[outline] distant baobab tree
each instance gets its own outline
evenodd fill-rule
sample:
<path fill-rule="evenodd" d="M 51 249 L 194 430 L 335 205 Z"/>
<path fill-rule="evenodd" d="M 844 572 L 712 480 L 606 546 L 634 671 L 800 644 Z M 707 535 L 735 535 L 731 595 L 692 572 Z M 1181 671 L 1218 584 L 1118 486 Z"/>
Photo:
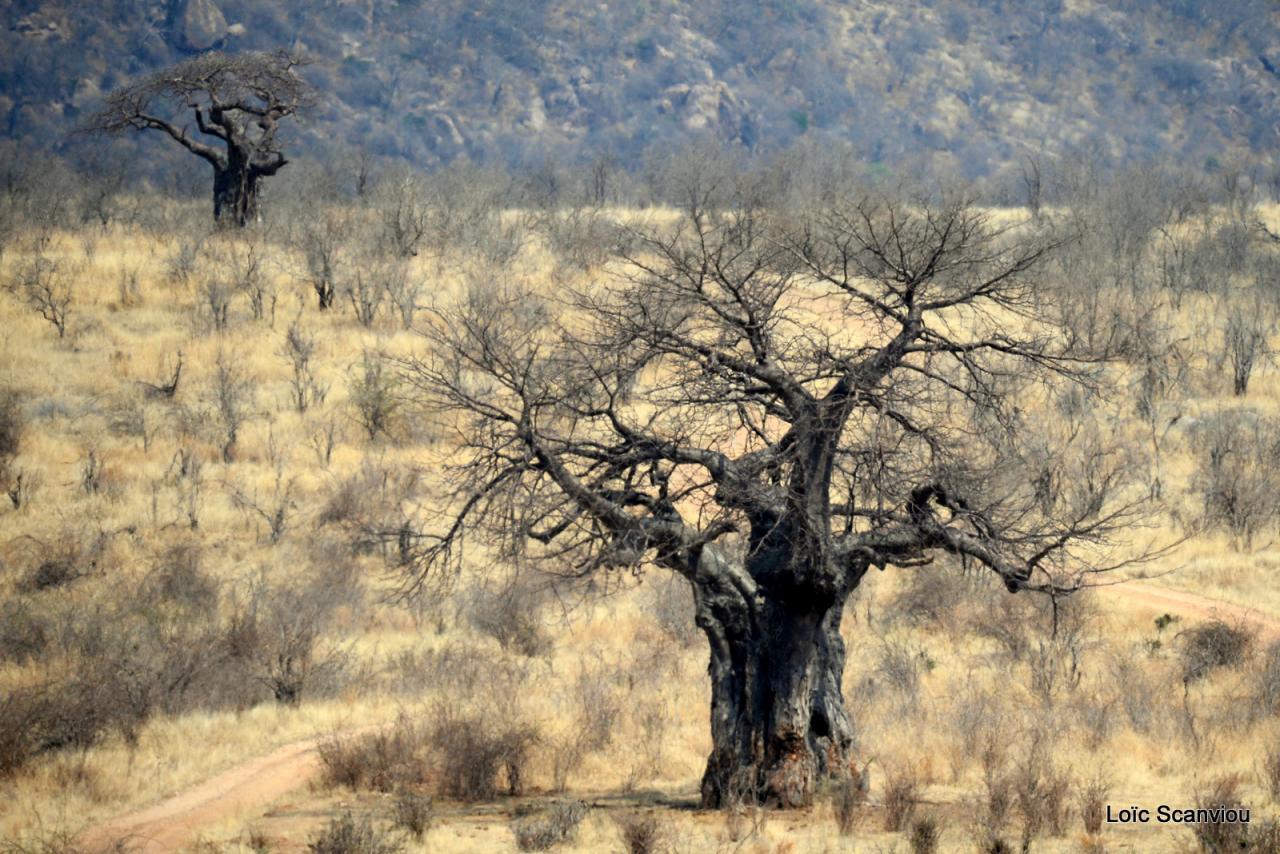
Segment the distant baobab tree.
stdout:
<path fill-rule="evenodd" d="M 104 107 L 81 128 L 88 132 L 118 132 L 131 129 L 162 131 L 183 147 L 212 164 L 214 175 L 214 217 L 220 224 L 243 226 L 257 218 L 260 180 L 276 173 L 287 163 L 278 134 L 280 122 L 312 103 L 312 87 L 295 72 L 305 61 L 297 54 L 285 51 L 237 54 L 208 53 L 154 73 L 107 96 Z M 195 122 L 195 132 L 173 115 L 190 109 Z"/>

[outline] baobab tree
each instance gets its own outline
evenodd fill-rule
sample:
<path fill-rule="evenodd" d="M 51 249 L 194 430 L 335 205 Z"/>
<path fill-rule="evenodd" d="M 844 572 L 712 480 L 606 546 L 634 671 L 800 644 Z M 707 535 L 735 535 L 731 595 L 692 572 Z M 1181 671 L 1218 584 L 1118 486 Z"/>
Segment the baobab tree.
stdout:
<path fill-rule="evenodd" d="M 275 174 L 288 163 L 279 136 L 280 122 L 311 104 L 311 88 L 296 72 L 305 61 L 296 54 L 284 51 L 235 54 L 207 53 L 158 72 L 108 95 L 102 109 L 81 128 L 86 131 L 117 132 L 128 130 L 159 130 L 212 166 L 214 218 L 221 224 L 243 226 L 257 218 L 260 180 Z M 195 124 L 195 131 L 172 114 L 189 110 Z"/>
<path fill-rule="evenodd" d="M 714 808 L 746 799 L 787 807 L 810 803 L 818 779 L 853 771 L 855 734 L 841 695 L 846 648 L 839 630 L 844 604 L 872 567 L 923 567 L 936 554 L 949 554 L 992 571 L 1008 590 L 1064 596 L 1120 562 L 1102 564 L 1109 539 L 1143 512 L 1122 478 L 1126 462 L 1081 427 L 1048 456 L 1022 440 L 1060 384 L 1090 383 L 1093 366 L 1076 358 L 1040 314 L 1031 278 L 1054 244 L 1029 232 L 998 229 L 965 200 L 935 205 L 872 199 L 801 218 L 752 210 L 711 211 L 695 198 L 677 226 L 634 234 L 612 278 L 555 297 L 499 283 L 481 285 L 423 325 L 424 351 L 403 363 L 406 379 L 461 439 L 449 481 L 459 486 L 446 509 L 416 531 L 410 585 L 422 585 L 460 568 L 464 533 L 500 546 L 509 559 L 576 576 L 655 569 L 674 571 L 692 585 L 698 625 L 710 644 L 712 750 L 701 784 L 702 803 Z M 388 525 L 381 535 L 404 544 L 404 530 Z"/>

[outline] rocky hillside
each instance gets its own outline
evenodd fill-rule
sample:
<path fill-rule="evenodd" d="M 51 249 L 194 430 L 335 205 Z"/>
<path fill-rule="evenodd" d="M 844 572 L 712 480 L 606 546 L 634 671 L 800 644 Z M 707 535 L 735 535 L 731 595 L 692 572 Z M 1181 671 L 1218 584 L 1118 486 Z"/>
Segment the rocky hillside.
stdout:
<path fill-rule="evenodd" d="M 318 60 L 310 72 L 325 96 L 301 132 L 312 148 L 334 143 L 428 165 L 457 159 L 524 163 L 610 155 L 627 164 L 644 152 L 706 136 L 766 152 L 808 137 L 825 146 L 841 140 L 856 157 L 889 168 L 989 176 L 1029 155 L 1077 150 L 1114 160 L 1167 159 L 1196 167 L 1267 156 L 1280 141 L 1280 7 L 1271 0 L 760 0 L 317 0 L 273 4 L 246 0 L 172 0 L 168 2 L 0 0 L 0 120 L 7 136 L 40 146 L 62 146 L 66 129 L 106 91 L 137 75 L 205 49 L 304 48 Z"/>

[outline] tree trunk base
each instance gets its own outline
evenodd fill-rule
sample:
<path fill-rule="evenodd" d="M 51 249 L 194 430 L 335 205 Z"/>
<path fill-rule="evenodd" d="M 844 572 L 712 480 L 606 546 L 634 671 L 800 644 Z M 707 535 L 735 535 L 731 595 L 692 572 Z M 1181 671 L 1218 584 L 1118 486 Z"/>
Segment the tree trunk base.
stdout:
<path fill-rule="evenodd" d="M 723 808 L 749 802 L 779 808 L 797 808 L 811 805 L 820 780 L 845 779 L 856 774 L 854 731 L 845 710 L 841 689 L 845 650 L 838 628 L 842 607 L 833 607 L 823 614 L 794 614 L 769 606 L 765 620 L 733 621 L 702 620 L 711 643 L 712 731 L 714 746 L 701 782 L 701 797 L 704 808 Z M 732 632 L 726 626 L 753 628 L 747 633 Z"/>

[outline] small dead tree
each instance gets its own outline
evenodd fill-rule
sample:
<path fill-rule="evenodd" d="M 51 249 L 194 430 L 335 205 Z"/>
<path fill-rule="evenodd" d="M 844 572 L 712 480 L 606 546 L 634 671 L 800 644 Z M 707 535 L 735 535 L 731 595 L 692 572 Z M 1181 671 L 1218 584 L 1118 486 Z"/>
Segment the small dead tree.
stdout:
<path fill-rule="evenodd" d="M 416 271 L 411 268 L 407 261 L 387 265 L 383 275 L 383 286 L 389 300 L 399 317 L 403 328 L 407 330 L 412 328 L 423 290 L 423 281 Z"/>
<path fill-rule="evenodd" d="M 381 247 L 396 258 L 407 258 L 416 256 L 434 223 L 424 180 L 412 171 L 405 169 L 383 178 L 378 184 L 373 200 L 374 208 L 378 216 Z"/>
<path fill-rule="evenodd" d="M 212 166 L 214 175 L 213 198 L 214 219 L 221 224 L 243 226 L 258 219 L 259 186 L 263 178 L 275 175 L 287 162 L 279 136 L 280 122 L 310 105 L 313 92 L 296 71 L 305 61 L 297 54 L 285 51 L 234 54 L 206 53 L 156 73 L 108 95 L 103 108 L 82 127 L 82 131 L 114 133 L 129 130 L 158 130 Z M 172 116 L 174 109 L 190 110 L 195 122 L 195 132 Z"/>
<path fill-rule="evenodd" d="M 12 296 L 54 327 L 60 339 L 65 339 L 75 293 L 75 281 L 76 271 L 65 260 L 54 257 L 48 250 L 48 240 L 36 240 L 30 254 L 17 264 L 7 288 Z"/>
<path fill-rule="evenodd" d="M 280 354 L 290 364 L 290 394 L 292 405 L 297 412 L 304 413 L 312 406 L 323 403 L 329 388 L 320 382 L 315 375 L 313 362 L 317 345 L 316 338 L 302 328 L 300 315 L 292 323 L 286 333 L 284 344 Z"/>
<path fill-rule="evenodd" d="M 234 505 L 248 516 L 259 520 L 267 525 L 267 542 L 272 545 L 278 544 L 286 531 L 290 518 L 291 511 L 297 507 L 294 497 L 296 479 L 284 477 L 282 468 L 277 468 L 271 491 L 265 494 L 258 490 L 247 488 L 232 482 L 227 482 L 226 487 Z"/>
<path fill-rule="evenodd" d="M 249 408 L 251 404 L 252 386 L 241 369 L 237 367 L 225 352 L 220 352 L 216 362 L 211 392 L 215 411 L 223 431 L 221 454 L 224 464 L 233 462 L 240 429 L 249 416 Z"/>
<path fill-rule="evenodd" d="M 298 239 L 306 267 L 306 277 L 316 294 L 319 308 L 324 311 L 331 308 L 338 291 L 338 280 L 345 270 L 346 252 L 346 243 L 352 223 L 344 212 L 330 210 L 306 219 Z"/>
<path fill-rule="evenodd" d="M 349 398 L 356 419 L 371 441 L 380 435 L 391 437 L 394 431 L 394 422 L 402 405 L 400 378 L 395 369 L 381 356 L 366 350 L 362 354 L 360 363 L 354 366 L 349 385 Z"/>
<path fill-rule="evenodd" d="M 1223 327 L 1223 360 L 1229 364 L 1231 370 L 1233 395 L 1240 396 L 1246 394 L 1253 371 L 1258 364 L 1270 357 L 1269 339 L 1276 329 L 1275 309 L 1256 294 L 1252 299 L 1245 301 L 1233 300 L 1228 307 Z"/>
<path fill-rule="evenodd" d="M 379 257 L 370 257 L 367 261 L 357 266 L 351 274 L 345 290 L 357 320 L 364 328 L 372 327 L 381 311 L 387 295 L 386 281 L 394 268 L 395 263 Z"/>

